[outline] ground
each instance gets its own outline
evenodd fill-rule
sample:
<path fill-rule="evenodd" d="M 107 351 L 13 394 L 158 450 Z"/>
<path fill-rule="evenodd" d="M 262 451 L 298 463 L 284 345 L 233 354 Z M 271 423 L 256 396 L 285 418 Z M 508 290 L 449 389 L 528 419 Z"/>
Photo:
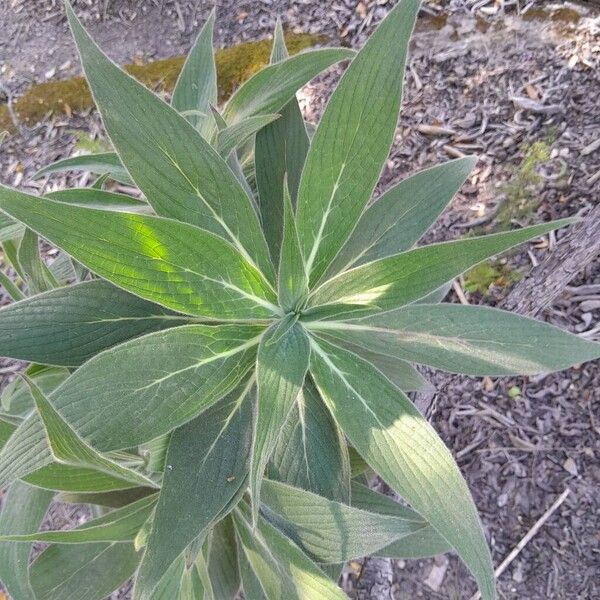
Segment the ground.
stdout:
<path fill-rule="evenodd" d="M 465 153 L 480 156 L 476 170 L 427 238 L 435 241 L 565 216 L 586 214 L 600 199 L 600 127 L 597 96 L 600 83 L 600 18 L 589 2 L 577 7 L 584 15 L 576 19 L 569 3 L 561 3 L 554 9 L 544 2 L 545 14 L 534 5 L 520 17 L 515 12 L 536 3 L 505 1 L 506 14 L 494 14 L 499 1 L 456 0 L 425 3 L 428 14 L 421 19 L 409 62 L 403 112 L 396 141 L 381 180 L 379 191 L 414 171 Z M 455 377 L 440 388 L 429 411 L 432 423 L 452 449 L 468 481 L 487 532 L 496 566 L 504 559 L 566 488 L 569 495 L 497 581 L 501 599 L 590 599 L 599 597 L 600 484 L 600 366 L 596 362 L 546 377 L 491 380 Z M 209 11 L 209 2 L 161 0 L 128 2 L 78 0 L 76 6 L 103 47 L 119 62 L 168 56 L 188 50 L 194 32 Z M 28 83 L 79 71 L 58 1 L 7 0 L 0 9 L 0 94 L 19 94 Z M 357 46 L 394 3 L 383 0 L 321 2 L 233 1 L 219 1 L 218 44 L 268 36 L 277 13 L 292 30 L 325 33 L 347 45 Z M 39 184 L 28 179 L 37 167 L 72 152 L 75 129 L 95 138 L 102 130 L 95 114 L 49 120 L 8 140 L 0 155 L 0 182 L 35 191 L 68 183 L 60 177 Z M 475 588 L 455 557 L 415 562 L 396 561 L 390 570 L 392 598 L 468 598 Z M 561 238 L 561 232 L 463 277 L 450 299 L 495 305 L 501 303 L 511 283 L 548 255 Z M 600 264 L 598 260 L 585 269 L 541 318 L 591 339 L 600 339 Z M 334 70 L 307 86 L 299 96 L 307 119 L 316 120 L 339 73 Z M 81 515 L 56 506 L 51 516 L 52 526 L 65 525 Z M 343 583 L 353 594 L 361 570 L 350 566 Z"/>

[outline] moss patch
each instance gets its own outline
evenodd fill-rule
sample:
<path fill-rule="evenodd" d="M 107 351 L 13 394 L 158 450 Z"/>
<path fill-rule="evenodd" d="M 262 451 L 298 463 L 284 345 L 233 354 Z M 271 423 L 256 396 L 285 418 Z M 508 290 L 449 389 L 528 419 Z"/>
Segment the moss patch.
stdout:
<path fill-rule="evenodd" d="M 510 284 L 519 280 L 521 276 L 518 272 L 511 270 L 509 266 L 492 261 L 488 261 L 477 265 L 465 273 L 463 277 L 465 291 L 472 293 L 478 293 L 485 297 L 488 294 L 490 286 L 505 287 Z"/>
<path fill-rule="evenodd" d="M 68 116 L 73 112 L 80 112 L 92 107 L 93 103 L 87 83 L 83 77 L 74 77 L 69 79 L 45 82 L 31 86 L 12 106 L 18 120 L 26 126 L 32 126 L 52 114 L 64 114 Z M 271 40 L 266 39 L 258 41 L 242 43 L 232 47 L 217 50 L 215 54 L 219 86 L 219 100 L 223 102 L 242 83 L 268 62 L 272 44 Z M 128 64 L 124 69 L 149 88 L 159 91 L 172 91 L 186 57 L 179 56 L 153 61 L 142 65 Z M 294 54 L 302 50 L 325 41 L 324 36 L 304 34 L 286 34 L 286 41 L 290 54 Z M 0 130 L 14 131 L 14 126 L 10 118 L 7 106 L 0 106 Z"/>

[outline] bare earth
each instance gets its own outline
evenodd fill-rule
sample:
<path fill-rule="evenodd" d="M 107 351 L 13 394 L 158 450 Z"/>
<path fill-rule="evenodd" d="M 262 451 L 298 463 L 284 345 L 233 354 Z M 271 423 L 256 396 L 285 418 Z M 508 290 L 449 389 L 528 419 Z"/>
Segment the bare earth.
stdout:
<path fill-rule="evenodd" d="M 492 14 L 495 2 L 454 1 L 425 3 L 428 13 L 443 18 L 421 20 L 413 46 L 406 83 L 405 101 L 396 141 L 381 180 L 380 191 L 414 171 L 465 153 L 481 157 L 475 172 L 427 238 L 432 242 L 495 229 L 503 219 L 521 224 L 586 213 L 600 201 L 600 118 L 598 95 L 600 88 L 600 16 L 588 1 L 579 20 L 538 15 Z M 455 454 L 471 488 L 491 544 L 495 564 L 499 564 L 567 487 L 571 493 L 498 580 L 500 599 L 591 599 L 600 597 L 600 499 L 600 365 L 594 363 L 546 377 L 489 380 L 456 378 L 434 398 L 431 421 Z M 74 4 L 104 49 L 119 62 L 173 55 L 186 51 L 213 3 L 189 0 L 107 1 L 80 0 Z M 58 0 L 0 0 L 0 103 L 32 82 L 80 71 Z M 382 0 L 319 2 L 312 0 L 297 2 L 221 0 L 219 6 L 218 44 L 268 36 L 278 13 L 290 29 L 323 32 L 347 45 L 358 46 L 395 2 Z M 55 177 L 48 182 L 32 182 L 29 177 L 39 166 L 71 153 L 75 139 L 71 130 L 80 130 L 94 138 L 102 133 L 94 113 L 50 120 L 9 139 L 0 152 L 0 182 L 32 191 L 85 183 L 87 178 Z M 371 589 L 390 589 L 392 599 L 431 598 L 468 598 L 476 590 L 456 557 L 381 565 L 382 584 Z M 600 260 L 594 261 L 541 317 L 587 338 L 600 340 Z M 541 243 L 533 244 L 505 258 L 504 273 L 523 274 L 560 244 L 561 232 Z M 300 96 L 307 119 L 316 120 L 339 73 L 334 71 L 307 86 Z M 464 302 L 498 304 L 508 291 L 507 278 L 498 277 L 487 290 L 466 292 L 469 282 L 460 282 Z M 349 594 L 362 598 L 389 598 L 376 591 L 364 591 L 360 568 L 350 565 L 342 580 Z M 55 505 L 46 526 L 73 526 L 83 513 Z M 533 179 L 527 179 L 525 167 L 536 141 L 544 156 L 532 166 Z M 473 14 L 469 9 L 477 5 L 486 10 Z"/>

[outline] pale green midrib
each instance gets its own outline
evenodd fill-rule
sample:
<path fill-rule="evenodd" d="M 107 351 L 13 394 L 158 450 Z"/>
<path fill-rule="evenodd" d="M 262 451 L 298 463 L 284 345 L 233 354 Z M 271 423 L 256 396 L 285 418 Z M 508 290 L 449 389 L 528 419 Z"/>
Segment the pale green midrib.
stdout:
<path fill-rule="evenodd" d="M 263 272 L 256 264 L 254 260 L 249 254 L 237 236 L 232 231 L 224 220 L 215 210 L 200 191 L 183 171 L 178 164 L 165 149 L 160 146 L 158 147 L 182 176 L 198 197 L 208 209 L 215 220 L 223 229 L 232 241 L 235 247 L 242 255 L 261 275 L 264 280 L 273 292 L 275 292 L 270 282 Z M 243 193 L 244 198 L 247 198 L 247 194 Z"/>
<path fill-rule="evenodd" d="M 191 365 L 170 373 L 161 378 L 154 380 L 150 383 L 140 388 L 133 389 L 133 393 L 137 393 L 143 390 L 149 389 L 173 377 L 185 372 L 196 369 L 212 362 L 233 356 L 239 353 L 258 345 L 264 334 L 264 332 L 242 344 L 231 349 L 200 360 Z"/>

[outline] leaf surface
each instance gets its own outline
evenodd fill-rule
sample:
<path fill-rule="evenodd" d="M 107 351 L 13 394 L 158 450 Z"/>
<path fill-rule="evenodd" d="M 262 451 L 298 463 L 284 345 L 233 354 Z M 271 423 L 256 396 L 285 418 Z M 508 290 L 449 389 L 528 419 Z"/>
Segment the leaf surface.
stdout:
<path fill-rule="evenodd" d="M 318 345 L 313 342 L 311 372 L 324 400 L 351 443 L 373 469 L 451 544 L 476 578 L 484 599 L 495 598 L 493 569 L 490 555 L 477 512 L 469 491 L 449 451 L 433 429 L 404 394 L 375 369 L 355 355 L 335 346 L 320 341 Z"/>
<path fill-rule="evenodd" d="M 89 171 L 98 175 L 107 175 L 112 179 L 121 183 L 130 184 L 132 183 L 131 179 L 120 158 L 115 152 L 107 152 L 78 156 L 60 160 L 50 164 L 43 168 L 33 175 L 34 180 L 45 175 L 61 172 L 70 171 Z"/>

